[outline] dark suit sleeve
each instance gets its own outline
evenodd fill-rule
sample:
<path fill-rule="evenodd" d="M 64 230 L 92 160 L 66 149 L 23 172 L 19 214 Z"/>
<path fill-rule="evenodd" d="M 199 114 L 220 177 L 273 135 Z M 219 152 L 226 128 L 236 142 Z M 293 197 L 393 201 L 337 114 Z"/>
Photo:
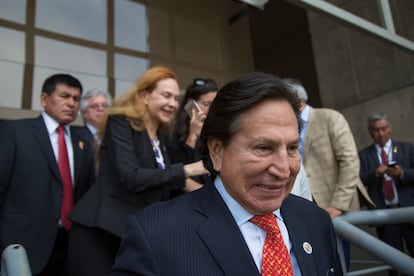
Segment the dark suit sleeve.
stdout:
<path fill-rule="evenodd" d="M 401 161 L 397 160 L 397 163 L 402 163 L 399 165 L 403 168 L 404 172 L 403 178 L 401 182 L 400 183 L 404 185 L 405 184 L 413 185 L 414 183 L 414 145 L 410 143 L 402 143 L 402 147 L 404 151 L 402 154 L 401 158 L 404 160 Z"/>
<path fill-rule="evenodd" d="M 173 188 L 182 188 L 185 184 L 185 176 L 183 163 L 170 165 L 162 170 L 154 167 L 155 159 L 154 154 L 151 147 L 147 145 L 143 139 L 139 141 L 135 140 L 134 130 L 130 127 L 129 123 L 124 117 L 118 116 L 109 116 L 107 124 L 105 137 L 103 143 L 104 150 L 107 150 L 108 154 L 107 158 L 110 158 L 112 163 L 115 167 L 119 181 L 125 191 L 138 192 L 161 186 L 167 186 Z"/>
<path fill-rule="evenodd" d="M 150 246 L 146 238 L 143 230 L 137 220 L 136 216 L 132 215 L 128 218 L 128 220 L 126 231 L 110 274 L 111 276 L 120 275 L 124 276 L 129 275 L 145 275 L 149 276 L 154 275 L 158 275 L 157 267 L 150 249 Z"/>
<path fill-rule="evenodd" d="M 84 127 L 75 127 L 71 127 L 72 140 L 72 144 L 74 152 L 76 189 L 75 190 L 75 201 L 78 201 L 89 189 L 93 185 L 95 181 L 95 156 L 96 154 L 93 143 L 94 141 L 92 136 L 88 137 L 87 134 L 88 130 Z"/>
<path fill-rule="evenodd" d="M 15 145 L 13 137 L 14 137 L 14 133 L 12 129 L 7 121 L 2 121 L 0 124 L 0 210 L 3 204 L 6 192 L 7 192 L 11 173 L 13 168 L 14 160 Z"/>
<path fill-rule="evenodd" d="M 185 143 L 180 141 L 177 132 L 173 132 L 167 146 L 168 149 L 168 153 L 173 164 L 174 163 L 182 163 L 186 164 L 194 162 L 201 160 L 196 149 L 192 148 Z"/>

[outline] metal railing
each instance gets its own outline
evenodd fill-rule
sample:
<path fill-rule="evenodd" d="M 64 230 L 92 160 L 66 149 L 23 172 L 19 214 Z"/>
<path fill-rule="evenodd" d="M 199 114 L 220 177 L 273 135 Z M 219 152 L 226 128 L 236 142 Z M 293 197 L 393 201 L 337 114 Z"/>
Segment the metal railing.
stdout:
<path fill-rule="evenodd" d="M 414 207 L 403 207 L 405 208 L 387 209 L 381 209 L 366 211 L 360 211 L 348 212 L 341 216 L 334 218 L 333 222 L 337 235 L 342 239 L 346 240 L 382 261 L 386 265 L 346 273 L 346 275 L 363 275 L 392 268 L 408 275 L 414 275 L 414 259 L 400 251 L 394 248 L 353 225 L 376 225 L 398 223 L 414 222 Z M 343 250 L 339 250 L 344 268 Z M 341 242 L 338 242 L 340 248 Z"/>
<path fill-rule="evenodd" d="M 374 225 L 409 222 L 414 222 L 414 207 L 407 207 L 403 208 L 374 210 L 370 211 L 360 211 L 348 212 L 332 220 L 339 239 L 345 239 L 375 257 L 382 261 L 385 265 L 350 272 L 346 273 L 347 276 L 360 275 L 386 270 L 393 268 L 402 272 L 408 275 L 414 275 L 414 259 L 374 237 L 368 233 L 353 225 Z M 20 244 L 12 244 L 5 248 L 2 255 L 1 264 L 1 276 L 31 276 L 31 272 L 25 249 Z M 346 271 L 343 253 L 341 249 L 342 241 L 338 241 L 339 254 L 341 255 L 343 270 Z"/>
<path fill-rule="evenodd" d="M 16 244 L 11 244 L 4 249 L 2 253 L 1 260 L 1 276 L 30 276 L 32 275 L 30 267 L 28 260 L 26 251 L 22 245 Z"/>

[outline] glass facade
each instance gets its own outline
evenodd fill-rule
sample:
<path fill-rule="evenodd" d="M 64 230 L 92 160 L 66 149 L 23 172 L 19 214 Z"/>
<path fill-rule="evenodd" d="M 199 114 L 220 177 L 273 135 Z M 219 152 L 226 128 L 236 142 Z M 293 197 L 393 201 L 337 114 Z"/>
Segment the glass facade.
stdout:
<path fill-rule="evenodd" d="M 148 28 L 146 8 L 140 1 L 120 0 L 29 0 L 0 0 L 0 39 L 2 43 L 0 50 L 0 87 L 2 94 L 0 101 L 0 107 L 23 109 L 38 111 L 42 110 L 39 101 L 41 86 L 44 80 L 49 76 L 56 73 L 68 73 L 78 78 L 81 82 L 85 91 L 94 88 L 104 89 L 116 96 L 120 96 L 149 65 L 147 58 L 148 44 Z"/>
<path fill-rule="evenodd" d="M 0 48 L 0 83 L 1 89 L 0 106 L 16 108 L 20 108 L 22 95 L 23 85 L 22 87 L 25 56 L 25 36 L 23 32 L 7 28 L 0 27 L 0 38 L 2 46 Z"/>

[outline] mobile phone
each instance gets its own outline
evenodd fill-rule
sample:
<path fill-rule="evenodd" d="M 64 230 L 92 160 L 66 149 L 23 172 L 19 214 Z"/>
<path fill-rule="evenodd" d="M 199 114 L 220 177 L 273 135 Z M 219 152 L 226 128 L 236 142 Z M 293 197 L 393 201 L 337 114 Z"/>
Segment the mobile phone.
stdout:
<path fill-rule="evenodd" d="M 395 167 L 397 164 L 397 162 L 395 161 L 390 161 L 388 164 L 389 167 Z"/>
<path fill-rule="evenodd" d="M 187 114 L 191 117 L 192 115 L 192 110 L 195 109 L 196 109 L 197 112 L 200 112 L 201 110 L 201 109 L 195 100 L 189 100 L 185 106 L 184 108 Z"/>

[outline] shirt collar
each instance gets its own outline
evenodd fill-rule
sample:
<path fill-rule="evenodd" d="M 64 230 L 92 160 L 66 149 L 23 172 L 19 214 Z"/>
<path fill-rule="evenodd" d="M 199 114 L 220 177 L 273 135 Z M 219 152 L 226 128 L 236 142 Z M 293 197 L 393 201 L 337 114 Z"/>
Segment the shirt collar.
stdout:
<path fill-rule="evenodd" d="M 220 177 L 218 175 L 215 179 L 214 184 L 219 193 L 220 194 L 231 213 L 237 224 L 239 226 L 250 220 L 254 215 L 250 213 L 241 206 L 239 202 L 234 199 L 227 191 L 224 186 Z M 279 219 L 283 220 L 281 216 L 280 209 L 278 209 L 273 212 L 276 216 Z"/>
<path fill-rule="evenodd" d="M 310 110 L 310 106 L 306 104 L 303 110 L 302 110 L 300 115 L 302 120 L 306 122 L 308 121 L 309 117 Z"/>
<path fill-rule="evenodd" d="M 97 134 L 97 128 L 95 128 L 95 127 L 88 123 L 86 123 L 86 126 L 93 135 L 96 136 Z"/>
<path fill-rule="evenodd" d="M 44 121 L 48 132 L 49 134 L 50 135 L 54 133 L 59 125 L 59 123 L 45 112 L 43 111 L 41 115 L 42 115 Z M 65 125 L 65 133 L 69 133 L 69 125 Z"/>
<path fill-rule="evenodd" d="M 384 151 L 386 152 L 389 152 L 392 145 L 392 140 L 390 139 L 385 143 L 384 147 Z M 381 146 L 379 144 L 375 144 L 376 150 L 379 152 L 381 152 Z"/>

